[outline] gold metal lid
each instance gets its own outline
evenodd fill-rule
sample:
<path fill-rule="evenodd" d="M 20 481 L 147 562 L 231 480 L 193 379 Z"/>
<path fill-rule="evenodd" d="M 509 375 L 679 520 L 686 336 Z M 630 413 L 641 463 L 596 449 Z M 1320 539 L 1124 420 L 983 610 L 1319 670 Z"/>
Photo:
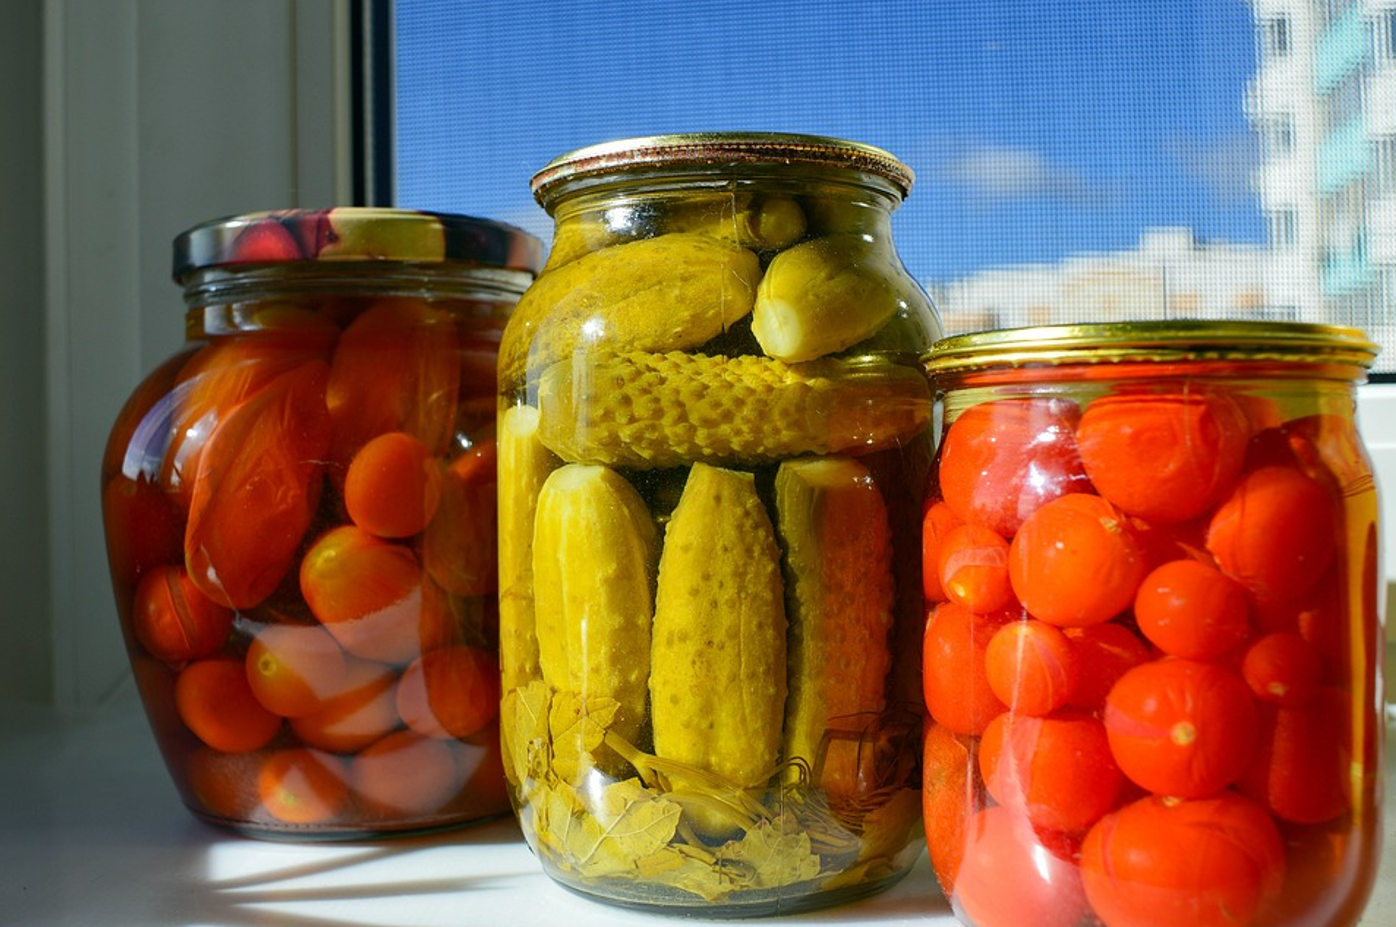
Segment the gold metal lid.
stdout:
<path fill-rule="evenodd" d="M 1149 321 L 1050 326 L 993 330 L 949 337 L 936 342 L 922 360 L 928 374 L 962 373 L 993 368 L 1136 362 L 1233 361 L 1332 364 L 1370 368 L 1379 347 L 1357 328 L 1305 323 L 1247 321 L 1157 320 Z"/>
<path fill-rule="evenodd" d="M 739 165 L 806 165 L 861 171 L 886 181 L 903 200 L 909 194 L 915 178 L 911 169 L 888 151 L 862 143 L 817 135 L 749 132 L 708 132 L 659 135 L 616 140 L 581 148 L 554 158 L 532 178 L 531 187 L 534 197 L 547 210 L 561 185 L 584 179 L 595 179 L 651 166 L 686 166 L 708 169 Z"/>

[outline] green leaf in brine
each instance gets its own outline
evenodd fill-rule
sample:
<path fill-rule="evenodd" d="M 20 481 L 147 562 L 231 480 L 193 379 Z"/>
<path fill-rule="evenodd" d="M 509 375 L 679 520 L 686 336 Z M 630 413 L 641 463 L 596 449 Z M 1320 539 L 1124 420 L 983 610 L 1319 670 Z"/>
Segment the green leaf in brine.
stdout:
<path fill-rule="evenodd" d="M 620 706 L 615 699 L 600 697 L 585 699 L 576 692 L 558 691 L 553 696 L 548 717 L 548 727 L 551 732 L 553 773 L 563 782 L 576 783 L 594 767 L 593 755 L 601 745 L 606 735 L 606 730 L 612 723 Z"/>
<path fill-rule="evenodd" d="M 550 689 L 545 683 L 535 680 L 524 687 L 511 690 L 503 697 L 501 713 L 501 736 L 505 770 L 509 782 L 526 796 L 531 788 L 530 781 L 545 779 L 551 764 L 551 740 L 548 724 Z"/>

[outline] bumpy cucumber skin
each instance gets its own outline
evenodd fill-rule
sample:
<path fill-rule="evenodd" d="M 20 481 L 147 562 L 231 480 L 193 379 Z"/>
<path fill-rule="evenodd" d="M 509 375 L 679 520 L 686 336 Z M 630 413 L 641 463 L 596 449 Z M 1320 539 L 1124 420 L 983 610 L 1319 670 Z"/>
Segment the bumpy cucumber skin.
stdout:
<path fill-rule="evenodd" d="M 655 580 L 658 554 L 658 530 L 639 493 L 622 476 L 605 467 L 572 464 L 551 472 L 539 492 L 533 539 L 534 598 L 541 678 L 554 689 L 574 692 L 585 698 L 608 698 L 620 703 L 611 729 L 628 740 L 635 740 L 646 718 Z"/>
<path fill-rule="evenodd" d="M 765 784 L 779 761 L 786 694 L 786 620 L 779 551 L 772 526 L 750 473 L 697 464 L 692 468 L 679 503 L 667 527 L 656 596 L 650 688 L 654 746 L 657 756 L 705 769 L 744 789 Z"/>
<path fill-rule="evenodd" d="M 755 465 L 808 454 L 867 453 L 908 442 L 927 427 L 933 406 L 924 374 L 912 367 L 884 362 L 862 364 L 829 358 L 794 366 L 760 356 L 716 357 L 675 352 L 595 353 L 583 359 L 562 361 L 545 371 L 539 384 L 540 438 L 563 459 L 634 468 L 667 467 L 694 463 Z"/>
<path fill-rule="evenodd" d="M 525 293 L 513 311 L 499 359 L 500 382 L 510 389 L 523 382 L 526 372 L 537 371 L 592 343 L 620 350 L 670 351 L 694 348 L 715 337 L 751 311 L 762 269 L 755 253 L 699 233 L 676 233 L 620 244 L 589 253 L 540 276 Z"/>
<path fill-rule="evenodd" d="M 886 707 L 886 678 L 892 662 L 887 640 L 893 621 L 895 586 L 892 571 L 892 540 L 886 504 L 867 467 L 849 457 L 795 459 L 781 464 L 775 479 L 777 528 L 785 553 L 785 577 L 790 625 L 784 759 L 788 762 L 799 757 L 813 770 L 822 766 L 820 784 L 834 796 L 851 796 L 860 788 L 856 749 L 821 759 L 820 745 L 827 731 L 841 731 L 854 737 Z"/>

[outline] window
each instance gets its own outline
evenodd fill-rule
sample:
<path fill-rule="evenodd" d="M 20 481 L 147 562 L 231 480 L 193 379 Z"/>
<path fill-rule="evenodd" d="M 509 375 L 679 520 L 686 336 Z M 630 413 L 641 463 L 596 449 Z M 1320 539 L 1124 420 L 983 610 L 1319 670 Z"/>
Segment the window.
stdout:
<path fill-rule="evenodd" d="M 1390 135 L 1377 139 L 1374 143 L 1374 166 L 1372 176 L 1374 192 L 1380 194 L 1389 194 L 1396 193 L 1396 135 Z"/>
<path fill-rule="evenodd" d="M 1374 59 L 1379 63 L 1389 65 L 1396 64 L 1396 6 L 1385 10 L 1377 11 L 1372 21 Z"/>
<path fill-rule="evenodd" d="M 1276 116 L 1265 117 L 1260 123 L 1262 148 L 1265 159 L 1274 159 L 1286 157 L 1292 154 L 1294 149 L 1294 119 L 1292 114 L 1284 113 Z"/>
<path fill-rule="evenodd" d="M 1281 15 L 1265 20 L 1262 25 L 1262 48 L 1266 59 L 1281 59 L 1289 56 L 1291 49 L 1290 22 L 1287 15 Z"/>
<path fill-rule="evenodd" d="M 1269 235 L 1270 245 L 1274 250 L 1281 251 L 1293 250 L 1297 243 L 1297 217 L 1295 211 L 1291 209 L 1279 209 L 1269 214 Z"/>

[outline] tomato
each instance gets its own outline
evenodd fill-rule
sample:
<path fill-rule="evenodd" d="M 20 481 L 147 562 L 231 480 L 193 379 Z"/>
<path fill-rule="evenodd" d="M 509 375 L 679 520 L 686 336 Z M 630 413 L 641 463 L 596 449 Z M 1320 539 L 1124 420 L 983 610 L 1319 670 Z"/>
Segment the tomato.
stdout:
<path fill-rule="evenodd" d="M 931 603 L 946 601 L 948 597 L 942 588 L 939 577 L 939 553 L 941 540 L 955 527 L 964 523 L 945 502 L 937 500 L 928 507 L 922 521 L 922 539 L 923 561 L 922 571 L 923 589 L 926 602 Z"/>
<path fill-rule="evenodd" d="M 195 585 L 181 566 L 166 565 L 156 567 L 144 575 L 136 590 L 132 612 L 132 628 L 137 640 L 149 654 L 169 663 L 179 663 L 212 655 L 224 645 L 233 626 L 234 612 L 209 598 Z"/>
<path fill-rule="evenodd" d="M 1105 396 L 1091 402 L 1082 414 L 1075 437 L 1083 465 L 1096 491 L 1126 513 L 1161 525 L 1184 522 L 1210 509 L 1238 476 L 1243 463 L 1249 435 L 1244 412 L 1227 396 L 1190 391 L 1185 393 Z"/>
<path fill-rule="evenodd" d="M 461 645 L 440 648 L 426 652 L 404 670 L 397 691 L 397 712 L 410 728 L 426 735 L 441 738 L 465 738 L 477 732 L 497 717 L 501 695 L 498 658 L 493 654 L 478 648 Z"/>
<path fill-rule="evenodd" d="M 991 807 L 977 813 L 968 824 L 965 855 L 954 884 L 953 904 L 967 921 L 979 927 L 1073 927 L 1085 912 L 1085 900 L 1079 871 L 1066 855 L 1047 845 L 1026 820 L 1006 807 Z"/>
<path fill-rule="evenodd" d="M 449 463 L 442 476 L 440 503 L 435 516 L 427 526 L 421 541 L 422 562 L 441 589 L 457 596 L 481 596 L 493 594 L 498 587 L 497 506 L 496 441 L 488 440 L 476 445 Z"/>
<path fill-rule="evenodd" d="M 1007 567 L 1009 543 L 992 530 L 979 525 L 963 524 L 952 529 L 939 542 L 936 563 L 940 587 L 948 599 L 979 613 L 996 611 L 1010 604 L 1013 598 Z"/>
<path fill-rule="evenodd" d="M 346 770 L 343 761 L 329 753 L 305 747 L 294 747 L 277 751 L 266 758 L 257 777 L 257 790 L 264 810 L 280 822 L 298 825 L 322 824 L 331 823 L 341 815 L 347 805 L 349 793 Z"/>
<path fill-rule="evenodd" d="M 1147 662 L 1124 673 L 1107 696 L 1104 719 L 1110 747 L 1121 770 L 1139 786 L 1161 795 L 1194 798 L 1212 794 L 1237 780 L 1249 764 L 1256 741 L 1257 711 L 1248 687 L 1238 674 L 1219 665 L 1175 658 Z"/>
<path fill-rule="evenodd" d="M 991 637 L 1012 618 L 1004 613 L 978 615 L 961 606 L 946 601 L 935 608 L 926 625 L 923 642 L 923 692 L 926 708 L 935 720 L 957 734 L 979 735 L 994 716 L 1006 710 L 1006 706 L 995 695 L 987 680 L 984 656 Z"/>
<path fill-rule="evenodd" d="M 350 464 L 345 480 L 344 499 L 347 512 L 356 525 L 382 538 L 408 538 L 422 531 L 435 515 L 442 496 L 442 476 L 439 466 L 426 446 L 417 438 L 404 432 L 388 432 L 369 440 L 357 453 Z"/>
<path fill-rule="evenodd" d="M 1247 648 L 1241 664 L 1242 674 L 1257 699 L 1283 707 L 1297 707 L 1308 702 L 1317 691 L 1322 675 L 1322 664 L 1318 651 L 1296 632 L 1277 631 L 1259 638 Z"/>
<path fill-rule="evenodd" d="M 1336 553 L 1337 516 L 1331 498 L 1321 485 L 1295 467 L 1265 466 L 1245 474 L 1228 497 L 1217 507 L 1209 526 L 1206 543 L 1221 570 L 1236 579 L 1256 597 L 1273 600 L 1299 596 L 1317 581 Z"/>
<path fill-rule="evenodd" d="M 1015 712 L 1030 715 L 1045 715 L 1065 705 L 1080 683 L 1080 671 L 1076 648 L 1061 629 L 1036 619 L 1029 619 L 1008 623 L 996 631 L 985 652 L 985 670 L 988 683 L 997 698 Z"/>
<path fill-rule="evenodd" d="M 427 815 L 442 809 L 462 787 L 467 779 L 461 760 L 461 746 L 453 741 L 434 738 L 409 730 L 403 730 L 391 734 L 360 751 L 350 762 L 351 786 L 357 800 L 369 815 L 387 818 Z"/>
<path fill-rule="evenodd" d="M 103 486 L 102 501 L 106 547 L 111 574 L 116 585 L 128 589 L 148 571 L 159 565 L 177 563 L 182 560 L 182 517 L 160 485 L 143 475 L 133 479 L 117 473 Z"/>
<path fill-rule="evenodd" d="M 923 740 L 922 790 L 923 816 L 930 860 L 944 894 L 949 897 L 953 891 L 955 878 L 963 857 L 968 819 L 985 803 L 972 771 L 973 762 L 966 742 L 942 725 L 928 721 Z"/>
<path fill-rule="evenodd" d="M 197 814 L 206 814 L 230 823 L 246 823 L 258 815 L 259 799 L 255 785 L 262 761 L 262 754 L 254 752 L 226 753 L 200 743 L 188 756 L 184 766 L 186 778 L 182 787 L 186 804 Z"/>
<path fill-rule="evenodd" d="M 1197 660 L 1216 659 L 1240 646 L 1250 635 L 1249 607 L 1244 590 L 1239 584 L 1210 565 L 1191 559 L 1180 559 L 1158 566 L 1145 577 L 1135 597 L 1134 614 L 1141 633 L 1165 653 Z"/>
<path fill-rule="evenodd" d="M 1056 831 L 1081 831 L 1091 825 L 1113 807 L 1124 786 L 1124 778 L 1112 757 L 1102 722 L 1085 714 L 1062 712 L 1046 717 L 1036 717 L 1008 711 L 996 717 L 984 732 L 979 755 L 980 770 L 990 795 L 1003 806 L 1025 815 L 1034 827 Z"/>
<path fill-rule="evenodd" d="M 307 605 L 346 650 L 360 658 L 405 665 L 425 651 L 449 642 L 451 631 L 449 615 L 442 593 L 428 579 L 410 548 L 380 539 L 353 525 L 341 525 L 320 536 L 302 558 L 299 574 L 300 588 Z"/>
<path fill-rule="evenodd" d="M 1027 517 L 1046 502 L 1072 492 L 1090 489 L 1077 451 L 1074 432 L 1079 413 L 1075 404 L 1057 399 L 1024 398 L 991 401 L 969 407 L 959 414 L 946 432 L 940 452 L 938 481 L 941 497 L 961 520 L 986 526 L 1004 537 L 1011 537 Z"/>
<path fill-rule="evenodd" d="M 279 715 L 290 718 L 311 714 L 319 710 L 328 699 L 342 693 L 346 675 L 345 653 L 333 636 L 320 625 L 271 624 L 263 627 L 256 633 L 248 649 L 245 660 L 247 680 L 254 694 L 265 707 Z"/>
<path fill-rule="evenodd" d="M 1285 861 L 1282 837 L 1269 815 L 1256 803 L 1227 790 L 1212 797 L 1185 801 L 1149 796 L 1105 817 L 1090 830 L 1082 846 L 1080 867 L 1086 896 L 1094 912 L 1107 927 L 1241 927 L 1252 923 L 1259 912 L 1276 897 L 1283 880 Z"/>
<path fill-rule="evenodd" d="M 1074 493 L 1044 504 L 1025 521 L 1010 544 L 1009 571 L 1013 590 L 1030 615 L 1058 626 L 1077 627 L 1101 623 L 1121 613 L 1132 603 L 1146 568 L 1143 554 L 1126 519 L 1106 499 L 1090 493 Z"/>
<path fill-rule="evenodd" d="M 1351 805 L 1352 774 L 1349 712 L 1343 691 L 1324 687 L 1305 705 L 1292 708 L 1265 707 L 1260 714 L 1258 749 L 1238 788 L 1266 806 L 1279 819 L 1301 824 L 1315 824 L 1329 821 L 1346 812 Z"/>
<path fill-rule="evenodd" d="M 448 312 L 418 299 L 386 298 L 365 309 L 344 329 L 335 348 L 327 389 L 327 402 L 334 429 L 331 476 L 340 480 L 358 450 L 373 437 L 393 431 L 404 431 L 420 439 L 436 457 L 447 452 L 455 423 L 460 371 L 455 322 Z"/>
<path fill-rule="evenodd" d="M 396 705 L 397 676 L 387 665 L 351 658 L 347 664 L 341 691 L 323 700 L 315 712 L 290 719 L 292 730 L 307 745 L 338 753 L 352 753 L 383 737 L 401 724 Z"/>
<path fill-rule="evenodd" d="M 178 714 L 185 726 L 207 745 L 224 752 L 254 751 L 269 743 L 281 728 L 282 718 L 264 707 L 255 697 L 247 680 L 243 660 L 229 657 L 212 657 L 190 663 L 180 671 L 175 684 L 175 703 Z"/>
<path fill-rule="evenodd" d="M 240 610 L 254 607 L 270 595 L 289 571 L 318 504 L 320 479 L 330 437 L 324 398 L 326 367 L 322 362 L 309 362 L 285 374 L 228 413 L 208 440 L 199 462 L 184 541 L 186 566 L 193 581 L 212 599 Z"/>
<path fill-rule="evenodd" d="M 1064 632 L 1072 645 L 1078 666 L 1077 681 L 1069 699 L 1069 706 L 1088 712 L 1098 712 L 1104 708 L 1107 693 L 1124 673 L 1150 659 L 1150 653 L 1144 642 L 1128 628 L 1115 621 L 1082 628 L 1067 628 Z"/>

